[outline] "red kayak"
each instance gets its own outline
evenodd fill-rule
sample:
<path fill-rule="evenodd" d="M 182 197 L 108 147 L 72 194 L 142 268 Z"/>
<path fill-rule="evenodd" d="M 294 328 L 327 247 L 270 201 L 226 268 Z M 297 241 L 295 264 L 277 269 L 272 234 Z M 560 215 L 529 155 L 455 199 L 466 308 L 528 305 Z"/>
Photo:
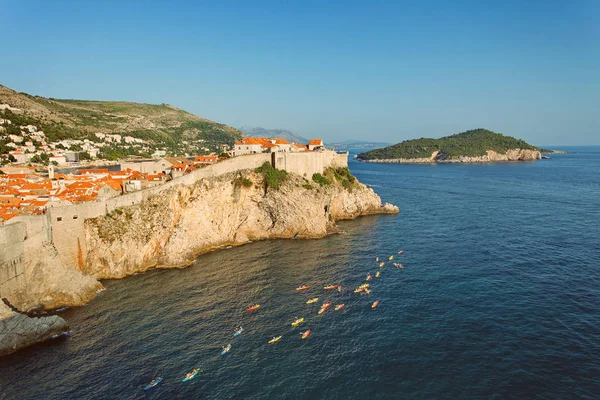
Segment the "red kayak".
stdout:
<path fill-rule="evenodd" d="M 260 304 L 257 304 L 252 306 L 246 309 L 248 310 L 246 311 L 251 312 L 257 310 L 260 308 Z"/>
<path fill-rule="evenodd" d="M 297 286 L 296 291 L 302 291 L 307 290 L 311 287 L 307 285 L 305 285 L 303 286 L 298 287 Z"/>

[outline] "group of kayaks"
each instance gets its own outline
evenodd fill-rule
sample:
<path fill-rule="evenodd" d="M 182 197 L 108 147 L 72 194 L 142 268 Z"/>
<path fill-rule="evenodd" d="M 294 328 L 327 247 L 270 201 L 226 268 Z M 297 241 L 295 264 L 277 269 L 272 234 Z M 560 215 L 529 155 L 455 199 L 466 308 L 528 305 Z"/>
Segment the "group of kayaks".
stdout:
<path fill-rule="evenodd" d="M 181 382 L 188 382 L 195 378 L 200 373 L 200 368 L 197 368 L 187 373 Z M 369 283 L 364 283 L 354 290 L 354 294 L 370 294 Z M 163 377 L 157 377 L 144 387 L 144 390 L 148 390 L 158 385 L 163 381 Z M 321 315 L 333 305 L 331 300 L 322 304 L 317 315 Z M 323 287 L 324 291 L 335 290 L 342 291 L 341 285 L 328 285 Z M 291 327 L 297 327 L 305 322 L 305 318 L 296 318 L 291 323 Z M 232 344 L 222 347 L 221 355 L 224 356 L 232 349 Z M 260 304 L 255 304 L 245 309 L 249 312 L 253 312 L 260 309 Z M 279 342 L 283 337 L 283 335 L 273 337 L 267 344 L 273 344 Z M 303 285 L 296 288 L 296 292 L 302 292 L 310 289 L 310 285 Z M 233 336 L 237 337 L 244 332 L 244 327 L 239 327 L 234 331 Z M 311 328 L 301 333 L 301 339 L 306 339 L 311 333 Z M 318 302 L 320 298 L 316 297 L 307 300 L 305 304 L 313 304 Z M 339 311 L 346 307 L 344 303 L 334 306 L 334 311 Z M 379 300 L 375 300 L 371 305 L 371 309 L 376 309 L 379 304 Z M 385 266 L 385 261 L 379 262 L 379 257 L 375 257 L 381 269 Z M 403 265 L 395 262 L 392 264 L 397 268 L 403 268 Z M 382 272 L 377 271 L 374 278 L 380 278 Z M 369 272 L 366 277 L 367 282 L 371 280 L 372 276 Z M 388 261 L 392 261 L 395 256 L 389 256 Z M 404 253 L 404 250 L 400 250 L 397 254 L 399 255 Z"/>

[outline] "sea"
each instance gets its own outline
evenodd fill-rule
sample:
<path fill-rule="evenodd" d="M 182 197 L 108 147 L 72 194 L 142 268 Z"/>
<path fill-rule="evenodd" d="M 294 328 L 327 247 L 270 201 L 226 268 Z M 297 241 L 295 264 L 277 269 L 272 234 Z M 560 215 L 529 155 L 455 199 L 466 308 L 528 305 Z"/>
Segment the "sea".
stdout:
<path fill-rule="evenodd" d="M 350 171 L 379 194 L 383 200 L 401 207 L 398 215 L 368 216 L 338 223 L 343 233 L 316 240 L 269 240 L 216 251 L 198 257 L 193 264 L 183 269 L 155 270 L 123 279 L 103 281 L 106 290 L 86 306 L 60 311 L 72 329 L 73 335 L 29 348 L 0 359 L 0 399 L 500 399 L 596 399 L 600 397 L 600 147 L 572 148 L 545 161 L 472 165 L 405 165 L 360 163 L 350 156 Z M 316 315 L 321 303 L 345 304 L 344 309 Z M 352 293 L 371 273 L 370 295 Z M 183 383 L 184 375 L 195 368 L 201 369 L 196 379 Z M 146 392 L 143 388 L 157 376 L 164 380 Z M 322 290 L 325 285 L 342 285 L 342 292 Z M 295 317 L 306 319 L 298 328 L 290 326 Z M 251 314 L 245 309 L 257 302 L 262 307 Z M 222 346 L 232 345 L 230 353 L 221 356 Z M 309 328 L 312 334 L 303 341 L 300 334 Z M 245 331 L 234 339 L 234 330 L 241 326 Z M 310 285 L 309 291 L 296 292 L 300 285 Z M 268 344 L 269 339 L 282 335 L 280 342 Z M 312 297 L 320 298 L 314 305 L 304 304 Z"/>

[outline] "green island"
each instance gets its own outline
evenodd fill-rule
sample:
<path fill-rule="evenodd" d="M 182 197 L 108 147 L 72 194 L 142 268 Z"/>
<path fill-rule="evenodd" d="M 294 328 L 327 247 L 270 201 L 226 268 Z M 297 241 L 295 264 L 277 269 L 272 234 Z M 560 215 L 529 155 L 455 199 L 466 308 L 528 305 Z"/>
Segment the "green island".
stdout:
<path fill-rule="evenodd" d="M 420 162 L 450 162 L 461 158 L 467 162 L 500 161 L 493 159 L 487 160 L 489 150 L 502 155 L 507 154 L 510 150 L 529 151 L 538 159 L 539 149 L 521 140 L 485 129 L 480 128 L 436 139 L 430 138 L 424 138 L 409 140 L 386 147 L 358 154 L 357 159 L 364 161 L 393 160 L 400 160 Z"/>

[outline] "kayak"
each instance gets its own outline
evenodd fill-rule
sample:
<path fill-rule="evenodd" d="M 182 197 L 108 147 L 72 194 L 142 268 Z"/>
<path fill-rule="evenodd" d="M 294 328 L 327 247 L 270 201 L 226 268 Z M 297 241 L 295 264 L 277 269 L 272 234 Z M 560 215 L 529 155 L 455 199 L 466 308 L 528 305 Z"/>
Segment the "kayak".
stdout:
<path fill-rule="evenodd" d="M 260 308 L 260 304 L 257 304 L 252 306 L 246 309 L 248 310 L 246 311 L 251 312 L 257 310 Z"/>
<path fill-rule="evenodd" d="M 390 255 L 388 260 L 391 261 L 393 260 L 393 254 L 391 257 Z"/>
<path fill-rule="evenodd" d="M 404 250 L 400 250 L 400 252 L 399 250 L 397 254 L 399 255 L 404 253 Z"/>
<path fill-rule="evenodd" d="M 337 285 L 329 285 L 324 287 L 324 290 L 329 290 L 338 289 L 339 286 Z"/>
<path fill-rule="evenodd" d="M 380 269 L 381 268 L 385 265 L 385 262 L 381 262 L 379 265 Z"/>
<path fill-rule="evenodd" d="M 376 275 L 374 276 L 377 278 L 381 277 L 380 276 L 380 271 L 377 271 Z"/>
<path fill-rule="evenodd" d="M 371 306 L 372 309 L 374 309 L 378 306 L 379 302 L 379 300 L 376 300 Z"/>
<path fill-rule="evenodd" d="M 364 289 L 369 287 L 371 285 L 367 283 L 363 284 L 362 283 L 359 287 L 359 288 L 363 288 Z"/>
<path fill-rule="evenodd" d="M 224 355 L 230 351 L 232 346 L 233 345 L 229 344 L 225 347 L 223 347 L 223 351 L 222 349 L 221 355 Z"/>
<path fill-rule="evenodd" d="M 366 278 L 366 282 L 367 281 L 371 280 L 371 276 L 369 273 Z"/>
<path fill-rule="evenodd" d="M 297 286 L 296 291 L 302 291 L 307 290 L 311 287 L 307 285 L 305 285 L 303 286 L 298 287 Z"/>
<path fill-rule="evenodd" d="M 364 287 L 360 287 L 355 290 L 354 291 L 355 294 L 358 294 L 364 291 L 365 289 Z"/>
<path fill-rule="evenodd" d="M 196 368 L 185 376 L 185 377 L 182 381 L 182 382 L 186 382 L 191 380 L 196 377 L 199 372 L 200 372 L 200 368 Z"/>
<path fill-rule="evenodd" d="M 342 304 L 335 306 L 334 310 L 337 311 L 342 309 L 343 307 L 344 309 L 345 304 Z"/>
<path fill-rule="evenodd" d="M 311 298 L 313 299 L 309 299 L 306 303 L 307 304 L 312 304 L 317 302 L 319 298 Z"/>
<path fill-rule="evenodd" d="M 305 339 L 310 335 L 311 331 L 309 328 L 308 330 L 302 333 L 301 336 L 302 339 Z"/>
<path fill-rule="evenodd" d="M 148 390 L 156 386 L 162 382 L 163 380 L 162 376 L 157 378 L 151 381 L 148 385 L 144 387 L 144 390 Z"/>
<path fill-rule="evenodd" d="M 301 318 L 297 319 L 293 322 L 290 324 L 294 327 L 295 327 L 304 322 L 304 318 Z"/>
<path fill-rule="evenodd" d="M 237 331 L 235 331 L 233 336 L 236 337 L 240 335 L 244 330 L 241 326 Z"/>
<path fill-rule="evenodd" d="M 324 313 L 332 304 L 331 302 L 328 302 L 323 304 L 318 313 L 320 315 Z"/>
<path fill-rule="evenodd" d="M 277 337 L 273 337 L 268 343 L 270 344 L 278 342 L 283 336 L 279 336 Z"/>
<path fill-rule="evenodd" d="M 371 292 L 369 289 L 365 288 L 364 291 L 365 294 L 369 295 Z"/>
<path fill-rule="evenodd" d="M 379 262 L 379 257 L 376 257 L 376 262 Z"/>

